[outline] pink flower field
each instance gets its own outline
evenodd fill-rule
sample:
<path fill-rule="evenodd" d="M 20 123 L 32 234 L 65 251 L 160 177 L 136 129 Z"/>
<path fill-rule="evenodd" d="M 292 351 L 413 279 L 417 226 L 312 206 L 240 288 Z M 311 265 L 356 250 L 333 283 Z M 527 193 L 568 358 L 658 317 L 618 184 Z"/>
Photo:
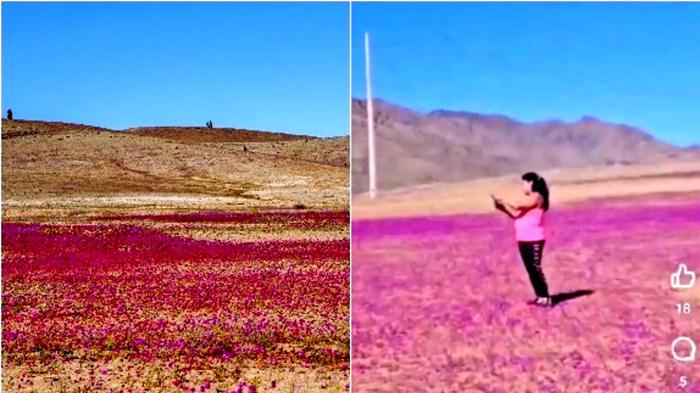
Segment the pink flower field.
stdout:
<path fill-rule="evenodd" d="M 689 336 L 700 344 L 700 321 L 697 309 L 690 316 L 677 313 L 675 305 L 686 300 L 695 307 L 700 299 L 700 284 L 690 291 L 671 290 L 670 275 L 681 261 L 700 273 L 700 204 L 696 198 L 653 198 L 629 200 L 598 200 L 566 206 L 554 206 L 548 216 L 549 236 L 544 252 L 543 266 L 557 305 L 551 309 L 535 308 L 526 304 L 534 295 L 515 245 L 510 220 L 497 214 L 354 221 L 352 246 L 353 258 L 353 392 L 488 392 L 492 393 L 603 392 L 700 392 L 700 375 L 697 364 L 673 361 L 669 347 L 677 336 Z M 684 390 L 679 387 L 680 376 L 687 376 L 689 384 Z"/>
<path fill-rule="evenodd" d="M 252 214 L 220 213 L 127 217 L 94 217 L 83 223 L 3 223 L 2 298 L 3 391 L 129 392 L 156 391 L 213 392 L 310 391 L 346 391 L 349 378 L 349 245 L 347 237 L 348 212 L 271 213 Z M 341 233 L 338 240 L 308 238 L 240 242 L 198 239 L 173 234 L 145 224 L 154 220 L 181 227 L 178 233 L 186 234 L 189 227 L 234 225 L 239 229 L 249 227 L 269 233 L 308 229 Z"/>

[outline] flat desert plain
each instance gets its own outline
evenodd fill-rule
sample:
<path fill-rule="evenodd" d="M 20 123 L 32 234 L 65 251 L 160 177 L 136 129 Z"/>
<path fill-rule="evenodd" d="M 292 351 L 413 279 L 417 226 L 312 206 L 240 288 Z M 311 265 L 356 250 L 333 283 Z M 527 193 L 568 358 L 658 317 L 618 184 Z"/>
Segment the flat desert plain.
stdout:
<path fill-rule="evenodd" d="M 550 184 L 553 205 L 547 215 L 548 237 L 544 251 L 543 266 L 556 306 L 547 310 L 525 304 L 534 295 L 517 251 L 510 219 L 493 211 L 489 193 L 514 196 L 519 186 L 517 176 L 427 186 L 382 193 L 373 201 L 364 196 L 353 197 L 352 238 L 353 392 L 417 391 L 430 392 L 581 392 L 700 392 L 700 375 L 697 364 L 674 361 L 671 355 L 671 342 L 681 335 L 700 343 L 700 284 L 684 291 L 670 288 L 670 276 L 682 262 L 700 273 L 700 162 L 668 164 L 543 171 Z M 677 306 L 689 302 L 691 314 L 678 313 Z M 682 377 L 687 377 L 687 386 L 681 389 Z"/>

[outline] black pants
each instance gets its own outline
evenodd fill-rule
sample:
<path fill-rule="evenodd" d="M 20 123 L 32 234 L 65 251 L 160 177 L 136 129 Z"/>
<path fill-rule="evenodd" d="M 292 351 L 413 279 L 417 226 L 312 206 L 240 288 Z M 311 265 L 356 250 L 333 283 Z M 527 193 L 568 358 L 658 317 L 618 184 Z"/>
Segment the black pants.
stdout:
<path fill-rule="evenodd" d="M 544 274 L 541 267 L 541 262 L 545 240 L 541 240 L 539 241 L 519 241 L 518 244 L 520 254 L 528 273 L 532 285 L 537 297 L 548 297 L 549 295 L 548 288 Z"/>

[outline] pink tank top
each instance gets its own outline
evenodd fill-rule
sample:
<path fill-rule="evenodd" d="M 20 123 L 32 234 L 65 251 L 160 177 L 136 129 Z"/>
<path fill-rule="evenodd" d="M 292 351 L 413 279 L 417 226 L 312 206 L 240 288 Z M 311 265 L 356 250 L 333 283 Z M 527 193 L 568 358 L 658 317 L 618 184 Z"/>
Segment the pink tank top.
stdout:
<path fill-rule="evenodd" d="M 541 208 L 535 208 L 528 211 L 521 217 L 515 219 L 514 221 L 516 241 L 537 241 L 545 239 L 544 226 L 544 210 Z"/>

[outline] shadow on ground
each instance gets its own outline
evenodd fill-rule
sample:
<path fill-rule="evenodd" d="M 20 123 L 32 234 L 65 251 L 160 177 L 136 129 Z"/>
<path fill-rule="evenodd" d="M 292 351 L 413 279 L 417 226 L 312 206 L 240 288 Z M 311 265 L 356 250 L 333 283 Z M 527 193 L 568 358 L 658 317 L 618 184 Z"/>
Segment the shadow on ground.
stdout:
<path fill-rule="evenodd" d="M 567 292 L 556 294 L 552 296 L 552 305 L 557 305 L 561 303 L 581 297 L 588 296 L 592 295 L 595 291 L 587 289 L 585 290 L 579 290 Z"/>

